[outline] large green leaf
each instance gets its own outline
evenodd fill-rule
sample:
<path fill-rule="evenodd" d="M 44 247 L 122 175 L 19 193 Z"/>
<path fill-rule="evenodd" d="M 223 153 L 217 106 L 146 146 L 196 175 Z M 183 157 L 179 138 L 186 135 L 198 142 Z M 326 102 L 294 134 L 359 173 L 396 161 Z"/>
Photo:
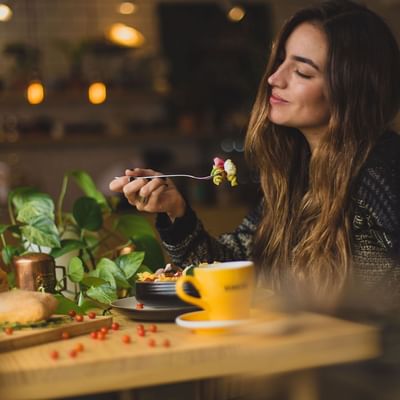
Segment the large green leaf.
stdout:
<path fill-rule="evenodd" d="M 117 298 L 116 290 L 109 285 L 105 284 L 97 287 L 91 287 L 91 288 L 87 290 L 86 294 L 91 298 L 100 302 L 100 303 L 109 304 L 118 299 Z"/>
<path fill-rule="evenodd" d="M 94 199 L 100 206 L 101 204 L 102 209 L 109 210 L 109 206 L 105 197 L 97 188 L 93 180 L 90 175 L 83 171 L 78 170 L 68 172 L 68 176 L 72 177 L 77 184 L 85 194 L 85 195 Z"/>
<path fill-rule="evenodd" d="M 145 252 L 145 257 L 143 262 L 148 266 L 154 271 L 165 266 L 165 262 L 164 255 L 162 249 L 158 240 L 152 236 L 148 235 L 143 235 L 133 239 L 137 249 Z"/>
<path fill-rule="evenodd" d="M 37 201 L 43 204 L 47 203 L 47 207 L 54 213 L 54 205 L 53 201 L 49 195 L 38 191 L 36 189 L 29 187 L 21 187 L 14 190 L 9 193 L 9 199 L 15 208 L 17 212 L 28 202 Z"/>
<path fill-rule="evenodd" d="M 116 263 L 119 267 L 124 273 L 125 277 L 128 279 L 135 275 L 142 264 L 146 253 L 137 251 L 135 252 L 120 256 L 116 259 Z"/>
<path fill-rule="evenodd" d="M 39 216 L 31 221 L 29 225 L 25 225 L 21 227 L 21 232 L 24 237 L 30 242 L 37 245 L 42 246 L 50 247 L 51 248 L 56 247 L 60 247 L 60 243 L 59 236 L 56 226 L 53 220 L 47 216 Z"/>
<path fill-rule="evenodd" d="M 67 298 L 60 294 L 56 294 L 54 295 L 58 301 L 58 305 L 55 314 L 68 314 L 69 310 L 73 310 L 80 314 L 83 314 L 83 310 L 73 301 Z"/>
<path fill-rule="evenodd" d="M 73 257 L 70 261 L 68 267 L 68 276 L 71 281 L 77 283 L 81 282 L 84 276 L 84 269 L 82 260 L 78 257 Z"/>
<path fill-rule="evenodd" d="M 6 245 L 7 246 L 3 247 L 2 252 L 1 251 L 3 262 L 7 265 L 11 265 L 13 257 L 19 253 L 18 249 L 12 246 Z"/>
<path fill-rule="evenodd" d="M 152 226 L 148 220 L 144 217 L 140 215 L 135 215 L 127 214 L 119 217 L 115 222 L 115 229 L 126 237 L 127 239 L 140 237 L 144 235 L 151 236 L 155 238 L 156 236 L 155 232 Z"/>
<path fill-rule="evenodd" d="M 107 281 L 103 279 L 97 277 L 91 276 L 85 276 L 80 283 L 88 287 L 92 287 L 90 286 L 96 287 L 104 284 L 108 282 Z"/>
<path fill-rule="evenodd" d="M 29 201 L 22 205 L 17 214 L 17 220 L 23 223 L 29 223 L 39 216 L 46 216 L 54 220 L 54 205 L 51 201 L 51 203 L 45 199 L 34 199 L 36 200 Z"/>
<path fill-rule="evenodd" d="M 93 198 L 87 197 L 81 197 L 74 203 L 73 208 L 73 215 L 75 219 L 78 224 L 82 229 L 86 229 L 91 231 L 95 231 L 99 230 L 102 226 L 103 221 L 101 209 L 98 203 Z"/>
<path fill-rule="evenodd" d="M 10 225 L 0 224 L 0 235 L 7 231 L 7 229 L 8 229 Z"/>
<path fill-rule="evenodd" d="M 116 287 L 121 288 L 130 288 L 131 286 L 127 280 L 122 270 L 111 260 L 106 258 L 102 258 L 96 266 L 96 268 L 99 272 L 99 277 L 104 279 L 110 282 L 111 286 L 114 287 L 113 283 L 109 279 L 110 273 L 114 279 Z"/>
<path fill-rule="evenodd" d="M 53 248 L 50 254 L 52 256 L 55 258 L 61 257 L 62 256 L 73 251 L 81 249 L 85 247 L 84 243 L 81 241 L 73 239 L 65 239 L 60 242 L 61 247 L 59 248 Z"/>

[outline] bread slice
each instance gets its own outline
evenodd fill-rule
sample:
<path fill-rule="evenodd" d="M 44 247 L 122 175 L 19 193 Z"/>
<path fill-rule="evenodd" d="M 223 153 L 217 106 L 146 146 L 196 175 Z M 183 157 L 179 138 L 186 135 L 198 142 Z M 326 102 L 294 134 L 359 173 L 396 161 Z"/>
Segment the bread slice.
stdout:
<path fill-rule="evenodd" d="M 15 289 L 7 292 L 0 293 L 0 323 L 8 322 L 11 323 L 30 323 L 48 319 L 55 311 L 58 303 L 56 298 L 52 294 Z"/>

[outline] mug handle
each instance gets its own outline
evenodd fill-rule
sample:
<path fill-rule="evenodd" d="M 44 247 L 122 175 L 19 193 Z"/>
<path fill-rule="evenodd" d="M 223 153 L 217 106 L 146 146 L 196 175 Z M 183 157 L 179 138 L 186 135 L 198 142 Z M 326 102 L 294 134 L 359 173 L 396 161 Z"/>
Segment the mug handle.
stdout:
<path fill-rule="evenodd" d="M 208 310 L 209 308 L 208 303 L 201 299 L 187 294 L 184 290 L 184 283 L 191 283 L 201 295 L 200 285 L 196 278 L 192 276 L 181 276 L 176 283 L 176 292 L 179 297 L 183 300 L 189 303 L 196 305 L 201 308 Z"/>
<path fill-rule="evenodd" d="M 62 277 L 63 285 L 60 289 L 60 291 L 65 291 L 67 288 L 67 282 L 66 277 L 67 279 L 66 272 L 66 268 L 63 266 L 57 266 L 54 268 L 58 269 L 56 268 L 62 269 L 63 273 L 63 279 Z"/>

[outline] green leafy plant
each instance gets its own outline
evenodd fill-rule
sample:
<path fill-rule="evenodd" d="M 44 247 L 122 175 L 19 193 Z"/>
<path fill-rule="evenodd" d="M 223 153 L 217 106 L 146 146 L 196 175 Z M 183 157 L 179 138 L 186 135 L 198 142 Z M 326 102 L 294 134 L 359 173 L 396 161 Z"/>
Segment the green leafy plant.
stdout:
<path fill-rule="evenodd" d="M 133 214 L 117 214 L 116 209 L 117 204 L 113 197 L 109 200 L 97 189 L 91 177 L 85 171 L 72 171 L 65 174 L 59 197 L 56 204 L 49 195 L 28 187 L 17 188 L 10 193 L 8 198 L 9 224 L 0 224 L 1 250 L 3 262 L 11 268 L 13 256 L 35 251 L 48 253 L 56 259 L 69 254 L 67 269 L 69 280 L 73 283 L 74 289 L 65 295 L 58 292 L 59 306 L 58 313 L 65 313 L 72 309 L 82 312 L 94 307 L 106 307 L 117 298 L 134 292 L 134 283 L 139 272 L 152 271 L 164 265 L 164 259 L 162 251 L 151 224 L 142 216 Z M 74 181 L 81 189 L 84 195 L 75 200 L 71 212 L 64 212 L 63 205 L 70 179 Z M 128 254 L 118 255 L 122 249 L 128 249 Z"/>

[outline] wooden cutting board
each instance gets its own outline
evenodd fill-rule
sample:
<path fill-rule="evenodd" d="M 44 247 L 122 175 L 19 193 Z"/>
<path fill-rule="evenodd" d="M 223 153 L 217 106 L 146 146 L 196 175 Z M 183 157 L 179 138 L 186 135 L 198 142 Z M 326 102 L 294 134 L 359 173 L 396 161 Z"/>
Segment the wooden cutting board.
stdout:
<path fill-rule="evenodd" d="M 110 327 L 112 323 L 112 316 L 98 316 L 94 319 L 89 319 L 86 315 L 84 321 L 80 322 L 72 320 L 68 317 L 55 315 L 54 318 L 61 318 L 65 319 L 61 323 L 42 328 L 26 328 L 19 330 L 14 330 L 11 335 L 7 335 L 4 331 L 0 331 L 0 352 L 9 351 L 59 340 L 62 340 L 62 332 L 68 332 L 71 337 L 82 335 L 99 329 L 102 327 Z"/>

